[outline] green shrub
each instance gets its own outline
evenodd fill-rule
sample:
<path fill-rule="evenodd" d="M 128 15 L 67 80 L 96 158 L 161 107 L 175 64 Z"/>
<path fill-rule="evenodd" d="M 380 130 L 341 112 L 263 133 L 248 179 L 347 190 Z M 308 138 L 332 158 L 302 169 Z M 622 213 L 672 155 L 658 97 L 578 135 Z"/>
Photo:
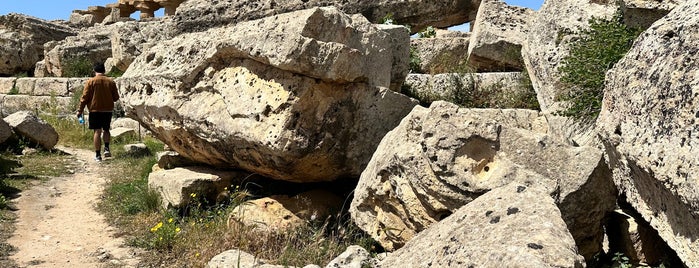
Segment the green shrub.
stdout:
<path fill-rule="evenodd" d="M 117 78 L 123 76 L 124 72 L 116 68 L 113 68 L 110 72 L 106 74 L 106 75 L 110 77 Z"/>
<path fill-rule="evenodd" d="M 594 120 L 600 112 L 603 94 L 604 81 L 606 72 L 617 62 L 622 58 L 631 47 L 634 40 L 640 33 L 638 29 L 629 28 L 624 25 L 621 13 L 617 12 L 611 19 L 593 18 L 589 21 L 590 29 L 580 29 L 576 40 L 572 41 L 570 45 L 570 54 L 564 58 L 559 69 L 562 75 L 561 81 L 567 85 L 569 89 L 558 96 L 558 100 L 568 102 L 568 108 L 558 114 L 565 116 L 569 116 L 586 121 Z"/>
<path fill-rule="evenodd" d="M 436 36 L 436 31 L 434 27 L 430 26 L 428 26 L 428 27 L 421 31 L 417 33 L 418 38 L 435 38 Z"/>
<path fill-rule="evenodd" d="M 410 54 L 409 69 L 410 73 L 422 73 L 421 68 L 422 61 L 419 57 L 418 53 L 417 48 L 416 48 L 412 46 L 410 48 Z"/>
<path fill-rule="evenodd" d="M 66 61 L 65 67 L 62 71 L 62 77 L 89 77 L 93 75 L 93 69 L 92 62 L 86 58 L 82 57 L 74 58 Z"/>
<path fill-rule="evenodd" d="M 395 21 L 393 15 L 393 13 L 388 13 L 381 19 L 380 24 L 393 25 L 394 25 Z"/>

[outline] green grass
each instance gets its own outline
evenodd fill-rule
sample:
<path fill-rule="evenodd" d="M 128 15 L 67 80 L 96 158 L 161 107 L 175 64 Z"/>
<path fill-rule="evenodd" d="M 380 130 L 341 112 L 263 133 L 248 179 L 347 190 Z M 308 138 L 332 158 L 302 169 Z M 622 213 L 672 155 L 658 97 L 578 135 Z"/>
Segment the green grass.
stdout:
<path fill-rule="evenodd" d="M 591 122 L 597 117 L 601 109 L 605 76 L 606 72 L 627 53 L 636 37 L 640 34 L 639 30 L 626 27 L 623 23 L 622 13 L 618 11 L 611 19 L 593 18 L 589 21 L 589 29 L 578 29 L 578 38 L 570 43 L 570 54 L 564 58 L 559 69 L 562 75 L 561 81 L 569 88 L 558 96 L 558 100 L 566 102 L 569 106 L 563 111 L 559 112 L 560 115 L 572 117 L 583 122 Z"/>

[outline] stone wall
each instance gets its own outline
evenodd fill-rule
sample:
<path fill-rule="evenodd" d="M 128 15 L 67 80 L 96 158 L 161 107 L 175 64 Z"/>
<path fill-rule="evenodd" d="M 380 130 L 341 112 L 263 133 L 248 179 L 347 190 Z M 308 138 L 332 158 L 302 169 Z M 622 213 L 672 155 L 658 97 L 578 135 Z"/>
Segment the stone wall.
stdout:
<path fill-rule="evenodd" d="M 40 110 L 64 115 L 69 114 L 76 110 L 77 103 L 71 103 L 72 96 L 82 91 L 84 84 L 88 78 L 0 78 L 0 116 L 4 117 L 17 111 L 28 110 L 36 111 Z"/>

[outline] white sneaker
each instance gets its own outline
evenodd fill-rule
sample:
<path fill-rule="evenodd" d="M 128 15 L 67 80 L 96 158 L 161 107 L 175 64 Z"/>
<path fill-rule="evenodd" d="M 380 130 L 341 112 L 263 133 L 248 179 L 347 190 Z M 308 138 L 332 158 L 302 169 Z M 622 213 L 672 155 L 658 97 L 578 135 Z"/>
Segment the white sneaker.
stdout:
<path fill-rule="evenodd" d="M 106 157 L 110 157 L 112 156 L 110 151 L 109 150 L 105 150 L 104 152 L 104 156 Z"/>
<path fill-rule="evenodd" d="M 101 162 L 102 161 L 102 157 L 100 156 L 95 156 L 95 158 L 94 158 L 96 162 Z"/>

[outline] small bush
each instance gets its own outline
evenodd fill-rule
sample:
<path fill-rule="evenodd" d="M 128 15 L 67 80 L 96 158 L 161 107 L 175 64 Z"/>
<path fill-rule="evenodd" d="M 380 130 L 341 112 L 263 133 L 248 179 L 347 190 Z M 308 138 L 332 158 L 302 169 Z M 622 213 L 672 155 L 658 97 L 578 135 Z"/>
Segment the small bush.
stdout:
<path fill-rule="evenodd" d="M 428 26 L 428 27 L 421 31 L 417 33 L 418 38 L 435 38 L 436 36 L 436 31 L 434 27 L 430 26 Z"/>
<path fill-rule="evenodd" d="M 380 24 L 393 25 L 394 25 L 395 21 L 393 15 L 393 13 L 388 13 L 381 19 Z"/>
<path fill-rule="evenodd" d="M 409 69 L 410 73 L 421 73 L 421 66 L 422 62 L 418 54 L 417 48 L 416 48 L 412 46 L 410 48 L 410 54 Z"/>
<path fill-rule="evenodd" d="M 640 34 L 639 30 L 626 27 L 623 23 L 621 12 L 617 12 L 611 19 L 593 18 L 589 21 L 590 29 L 582 29 L 578 32 L 579 37 L 570 43 L 570 54 L 564 58 L 559 69 L 562 75 L 561 81 L 570 88 L 558 96 L 558 100 L 569 102 L 567 109 L 558 114 L 565 116 L 569 116 L 586 121 L 593 121 L 597 116 L 601 109 L 605 76 L 606 72 L 627 53 L 636 37 Z"/>
<path fill-rule="evenodd" d="M 64 68 L 62 71 L 62 77 L 88 77 L 92 76 L 93 72 L 93 65 L 91 61 L 83 57 L 67 60 Z"/>
<path fill-rule="evenodd" d="M 113 68 L 110 72 L 105 75 L 113 78 L 117 78 L 123 76 L 124 72 L 116 68 Z"/>

